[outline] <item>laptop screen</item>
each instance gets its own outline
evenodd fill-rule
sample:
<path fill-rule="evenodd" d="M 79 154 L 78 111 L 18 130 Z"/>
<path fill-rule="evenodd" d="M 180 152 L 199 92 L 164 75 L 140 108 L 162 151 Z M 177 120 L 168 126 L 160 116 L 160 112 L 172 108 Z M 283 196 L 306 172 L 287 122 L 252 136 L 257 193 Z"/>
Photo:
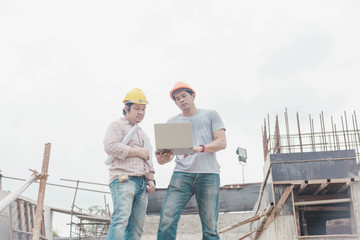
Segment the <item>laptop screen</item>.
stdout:
<path fill-rule="evenodd" d="M 192 123 L 163 123 L 161 124 L 154 124 L 156 149 L 159 150 L 165 149 L 170 150 L 174 150 L 174 154 L 177 155 L 194 154 L 193 147 Z"/>

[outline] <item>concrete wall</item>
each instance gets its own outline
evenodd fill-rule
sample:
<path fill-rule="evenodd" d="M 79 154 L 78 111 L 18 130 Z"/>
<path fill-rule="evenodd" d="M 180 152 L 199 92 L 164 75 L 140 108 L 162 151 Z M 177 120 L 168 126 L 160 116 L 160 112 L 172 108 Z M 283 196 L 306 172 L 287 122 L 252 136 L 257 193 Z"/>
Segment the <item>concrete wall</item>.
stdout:
<path fill-rule="evenodd" d="M 185 240 L 202 239 L 202 235 L 201 224 L 198 214 L 190 214 L 188 215 L 182 215 L 179 222 L 178 227 L 177 236 L 177 240 Z M 219 214 L 218 229 L 220 230 L 226 227 L 234 225 L 253 216 L 253 212 L 238 212 L 236 213 L 225 213 Z M 159 221 L 159 215 L 147 215 L 145 221 L 144 234 L 143 232 L 142 240 L 155 240 L 157 236 L 157 233 Z M 221 240 L 231 240 L 238 239 L 243 236 L 250 231 L 250 225 L 246 223 L 246 225 L 236 228 L 225 233 L 220 235 Z M 54 240 L 69 240 L 69 237 L 60 237 L 58 238 L 54 238 Z M 105 239 L 104 235 L 101 239 Z M 96 238 L 88 238 L 91 240 Z"/>
<path fill-rule="evenodd" d="M 355 231 L 359 236 L 358 240 L 359 238 L 360 240 L 360 181 L 356 181 L 351 187 L 351 196 L 353 200 L 353 204 L 352 204 L 354 212 Z"/>
<path fill-rule="evenodd" d="M 202 239 L 201 223 L 198 215 L 182 215 L 179 222 L 178 227 L 177 236 L 177 240 L 183 240 Z M 238 212 L 236 213 L 225 213 L 219 214 L 218 230 L 225 228 L 238 223 L 251 217 L 255 215 L 251 212 Z M 146 221 L 144 229 L 143 240 L 152 240 L 156 239 L 157 230 L 158 230 L 159 219 L 159 215 L 150 215 L 146 217 Z M 238 239 L 250 231 L 250 224 L 246 224 L 246 225 L 236 228 L 225 233 L 220 235 L 221 240 L 229 240 Z"/>

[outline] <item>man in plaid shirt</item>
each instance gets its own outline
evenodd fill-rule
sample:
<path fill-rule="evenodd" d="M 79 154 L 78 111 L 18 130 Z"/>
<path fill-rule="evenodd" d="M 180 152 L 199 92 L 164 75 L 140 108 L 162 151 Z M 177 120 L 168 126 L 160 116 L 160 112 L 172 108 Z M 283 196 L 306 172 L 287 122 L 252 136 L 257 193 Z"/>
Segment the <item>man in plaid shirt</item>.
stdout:
<path fill-rule="evenodd" d="M 113 212 L 107 236 L 107 240 L 128 239 L 141 239 L 145 218 L 148 201 L 147 193 L 153 193 L 155 190 L 154 169 L 150 161 L 150 155 L 149 150 L 145 146 L 145 142 L 149 140 L 146 134 L 140 127 L 126 145 L 121 142 L 134 126 L 140 123 L 144 119 L 147 102 L 145 95 L 140 89 L 136 88 L 127 93 L 123 102 L 125 105 L 123 111 L 124 117 L 111 123 L 106 132 L 104 140 L 104 148 L 106 153 L 114 157 L 114 159 L 109 166 L 109 181 L 113 202 Z"/>

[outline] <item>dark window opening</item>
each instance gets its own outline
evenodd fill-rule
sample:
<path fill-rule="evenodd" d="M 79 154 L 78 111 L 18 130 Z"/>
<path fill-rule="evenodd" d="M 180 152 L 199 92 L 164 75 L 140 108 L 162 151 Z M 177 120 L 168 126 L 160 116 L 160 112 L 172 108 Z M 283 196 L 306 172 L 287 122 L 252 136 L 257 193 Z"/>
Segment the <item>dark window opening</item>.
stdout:
<path fill-rule="evenodd" d="M 344 184 L 329 184 L 329 186 L 318 192 L 319 186 L 313 185 L 306 188 L 305 192 L 300 187 L 294 190 L 294 206 L 297 229 L 298 236 L 330 235 L 352 234 L 356 234 L 355 230 L 353 208 L 351 199 L 350 188 L 339 191 Z"/>
<path fill-rule="evenodd" d="M 350 212 L 350 206 L 349 202 L 344 204 L 332 204 L 322 205 L 306 206 L 298 207 L 300 224 L 301 226 L 301 236 L 314 235 L 344 234 L 352 234 L 351 230 L 350 221 L 349 221 L 351 217 Z"/>

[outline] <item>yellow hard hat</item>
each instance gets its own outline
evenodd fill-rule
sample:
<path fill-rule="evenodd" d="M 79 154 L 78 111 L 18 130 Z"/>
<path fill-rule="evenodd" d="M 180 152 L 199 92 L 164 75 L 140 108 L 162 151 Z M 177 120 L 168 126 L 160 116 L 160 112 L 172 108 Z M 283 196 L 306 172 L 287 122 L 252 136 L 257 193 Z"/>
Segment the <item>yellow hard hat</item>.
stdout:
<path fill-rule="evenodd" d="M 135 89 L 130 90 L 126 95 L 123 101 L 123 103 L 130 103 L 145 104 L 149 104 L 149 102 L 147 100 L 145 95 L 142 90 L 138 88 L 133 88 Z"/>
<path fill-rule="evenodd" d="M 186 82 L 178 81 L 180 82 L 176 82 L 173 88 L 170 92 L 170 96 L 172 100 L 175 100 L 174 95 L 174 94 L 177 90 L 184 89 L 184 90 L 187 89 L 194 93 L 196 92 L 191 88 L 189 84 L 185 83 Z"/>

